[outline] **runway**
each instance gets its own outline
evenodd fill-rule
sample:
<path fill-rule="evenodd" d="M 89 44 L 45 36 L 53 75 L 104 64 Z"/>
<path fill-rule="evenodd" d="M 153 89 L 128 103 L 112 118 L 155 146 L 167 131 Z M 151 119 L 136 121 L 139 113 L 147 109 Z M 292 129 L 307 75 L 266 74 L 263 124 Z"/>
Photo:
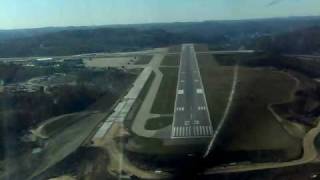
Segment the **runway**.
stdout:
<path fill-rule="evenodd" d="M 212 127 L 204 90 L 195 52 L 193 44 L 183 44 L 181 54 L 180 61 L 176 94 L 175 105 L 171 138 L 193 138 L 210 137 L 213 135 L 213 131 Z"/>

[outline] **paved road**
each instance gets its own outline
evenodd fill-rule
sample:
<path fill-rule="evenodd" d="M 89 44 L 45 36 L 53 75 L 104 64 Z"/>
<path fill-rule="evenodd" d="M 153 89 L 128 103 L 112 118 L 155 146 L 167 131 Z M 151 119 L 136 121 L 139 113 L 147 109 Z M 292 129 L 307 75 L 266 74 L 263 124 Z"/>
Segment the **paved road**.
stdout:
<path fill-rule="evenodd" d="M 176 96 L 174 114 L 171 138 L 187 138 L 208 137 L 212 136 L 213 132 L 209 114 L 203 86 L 194 48 L 193 44 L 184 44 L 182 47 L 180 62 Z"/>

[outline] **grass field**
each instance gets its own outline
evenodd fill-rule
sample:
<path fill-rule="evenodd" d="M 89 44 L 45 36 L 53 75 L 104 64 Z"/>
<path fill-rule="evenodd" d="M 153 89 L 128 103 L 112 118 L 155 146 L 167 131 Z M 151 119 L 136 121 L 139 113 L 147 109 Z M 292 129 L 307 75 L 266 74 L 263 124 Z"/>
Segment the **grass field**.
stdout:
<path fill-rule="evenodd" d="M 164 116 L 166 117 L 153 118 L 148 120 L 145 125 L 145 129 L 150 130 L 156 130 L 166 127 L 172 123 L 173 119 L 173 117 L 171 116 Z"/>
<path fill-rule="evenodd" d="M 233 106 L 230 113 L 229 120 L 224 131 L 227 144 L 224 144 L 224 148 L 231 151 L 240 150 L 247 150 L 251 151 L 258 150 L 276 150 L 285 152 L 286 158 L 290 159 L 297 158 L 301 152 L 301 142 L 300 140 L 289 135 L 268 109 L 267 106 L 272 103 L 282 102 L 290 98 L 290 93 L 293 88 L 294 90 L 295 82 L 288 76 L 284 74 L 268 70 L 257 70 L 246 68 L 240 68 L 239 75 L 239 82 L 236 93 Z"/>
<path fill-rule="evenodd" d="M 255 158 L 250 156 L 263 155 L 268 156 L 281 155 L 280 159 L 285 160 L 298 158 L 301 152 L 301 140 L 290 136 L 268 109 L 267 106 L 272 103 L 278 103 L 287 100 L 290 96 L 290 94 L 295 85 L 295 81 L 285 74 L 277 71 L 273 71 L 269 69 L 259 69 L 240 67 L 239 72 L 237 87 L 234 100 L 228 117 L 221 134 L 217 148 L 222 151 L 229 157 L 233 156 L 234 154 L 241 155 L 244 153 L 248 161 Z M 217 63 L 215 59 L 206 55 L 198 55 L 198 60 L 206 95 L 211 117 L 214 127 L 220 121 L 225 109 L 232 85 L 234 69 L 234 66 L 222 66 Z"/>
<path fill-rule="evenodd" d="M 263 53 L 255 53 L 253 54 L 237 54 L 219 55 L 215 55 L 215 58 L 218 64 L 224 66 L 232 66 L 236 64 L 237 64 L 250 67 L 262 67 L 264 66 L 269 67 L 273 65 L 279 65 L 279 61 L 278 63 L 277 59 L 271 58 L 269 57 L 271 56 Z"/>
<path fill-rule="evenodd" d="M 165 56 L 165 57 L 162 62 L 161 65 L 164 66 L 179 66 L 180 56 L 181 55 L 176 54 L 178 55 L 169 55 Z"/>
<path fill-rule="evenodd" d="M 203 67 L 209 67 L 209 68 L 213 67 L 213 68 L 218 66 L 218 64 L 215 58 L 210 54 L 199 54 L 197 55 L 198 63 L 200 68 Z"/>
<path fill-rule="evenodd" d="M 176 53 L 181 51 L 182 46 L 180 45 L 173 45 L 175 46 L 170 46 L 169 49 L 169 53 Z"/>
<path fill-rule="evenodd" d="M 126 146 L 126 150 L 138 153 L 153 154 L 166 154 L 170 152 L 171 152 L 170 148 L 165 148 L 163 144 L 163 140 L 154 138 L 147 138 L 135 135 L 130 138 L 128 143 Z"/>
<path fill-rule="evenodd" d="M 220 120 L 226 107 L 231 88 L 232 84 L 233 76 L 233 67 L 227 67 L 219 66 L 213 57 L 209 54 L 202 54 L 197 56 L 198 62 L 202 78 L 203 84 L 205 89 L 208 106 L 212 122 L 214 123 L 219 122 L 215 120 Z"/>
<path fill-rule="evenodd" d="M 224 112 L 227 105 L 228 100 L 232 84 L 233 78 L 233 68 L 227 67 L 214 67 L 210 68 L 201 68 L 201 73 L 204 86 L 209 110 L 211 118 L 211 120 L 215 125 L 222 117 Z"/>
<path fill-rule="evenodd" d="M 99 147 L 89 147 L 83 146 L 77 149 L 77 150 L 61 161 L 35 179 L 52 179 L 52 178 L 58 180 L 58 179 L 63 180 L 70 180 L 67 174 L 71 174 L 79 179 L 105 179 L 112 180 L 116 179 L 107 171 L 108 163 L 110 162 L 110 158 L 106 150 Z M 87 168 L 88 166 L 92 167 L 89 171 Z"/>
<path fill-rule="evenodd" d="M 184 156 L 186 157 L 191 152 L 203 154 L 204 149 L 205 147 L 206 149 L 208 140 L 206 139 L 193 139 L 191 143 L 186 141 L 186 143 L 181 143 L 181 142 L 174 145 L 173 144 L 167 145 L 164 139 L 154 138 L 146 138 L 141 136 L 137 136 L 135 135 L 131 137 L 126 145 L 126 150 L 137 153 L 141 153 L 146 156 L 149 155 L 159 155 L 159 158 L 161 158 L 160 154 L 161 155 L 165 155 Z M 152 163 L 152 159 L 151 162 L 149 163 Z"/>
<path fill-rule="evenodd" d="M 138 65 L 142 65 L 149 64 L 152 58 L 152 56 L 145 55 L 147 56 L 142 56 L 138 57 L 138 60 L 133 64 Z"/>
<path fill-rule="evenodd" d="M 44 126 L 41 133 L 43 133 L 45 136 L 50 137 L 60 132 L 64 129 L 70 126 L 74 123 L 78 121 L 79 121 L 80 118 L 83 118 L 89 114 L 83 114 L 78 113 L 80 114 L 75 114 L 63 116 L 60 118 L 49 123 L 45 125 Z"/>
<path fill-rule="evenodd" d="M 195 51 L 202 51 L 203 52 L 208 51 L 208 46 L 204 44 L 196 44 L 194 45 Z"/>
<path fill-rule="evenodd" d="M 151 110 L 151 113 L 160 114 L 172 114 L 174 109 L 174 105 L 176 92 L 178 73 L 178 68 L 160 68 L 160 70 L 163 74 L 163 78 L 162 80 L 156 97 Z"/>

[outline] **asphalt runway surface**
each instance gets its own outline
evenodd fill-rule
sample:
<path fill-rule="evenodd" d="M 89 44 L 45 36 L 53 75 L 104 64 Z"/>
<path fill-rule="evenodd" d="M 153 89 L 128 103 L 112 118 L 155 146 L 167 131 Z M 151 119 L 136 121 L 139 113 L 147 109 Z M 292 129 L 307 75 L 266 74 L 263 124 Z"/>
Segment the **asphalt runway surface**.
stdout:
<path fill-rule="evenodd" d="M 210 137 L 213 135 L 213 131 L 211 123 L 203 86 L 195 52 L 193 44 L 184 44 L 182 47 L 179 69 L 177 88 L 176 95 L 175 105 L 171 138 L 193 138 Z"/>

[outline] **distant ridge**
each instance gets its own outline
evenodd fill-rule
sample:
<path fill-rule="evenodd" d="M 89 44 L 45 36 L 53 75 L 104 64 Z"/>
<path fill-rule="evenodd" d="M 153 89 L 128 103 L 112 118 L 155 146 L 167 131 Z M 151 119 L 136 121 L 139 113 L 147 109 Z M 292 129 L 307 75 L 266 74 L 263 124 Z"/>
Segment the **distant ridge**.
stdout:
<path fill-rule="evenodd" d="M 238 48 L 243 45 L 243 42 L 249 41 L 263 35 L 268 35 L 295 31 L 299 29 L 309 28 L 315 26 L 320 26 L 320 16 L 304 16 L 302 17 L 287 17 L 259 19 L 235 20 L 215 20 L 196 22 L 155 23 L 147 24 L 117 25 L 66 27 L 50 27 L 30 29 L 0 30 L 0 57 L 46 56 L 69 55 L 87 53 L 109 52 L 122 51 L 131 51 L 191 42 L 213 44 L 217 46 L 225 46 L 226 44 L 233 45 L 227 48 Z"/>

